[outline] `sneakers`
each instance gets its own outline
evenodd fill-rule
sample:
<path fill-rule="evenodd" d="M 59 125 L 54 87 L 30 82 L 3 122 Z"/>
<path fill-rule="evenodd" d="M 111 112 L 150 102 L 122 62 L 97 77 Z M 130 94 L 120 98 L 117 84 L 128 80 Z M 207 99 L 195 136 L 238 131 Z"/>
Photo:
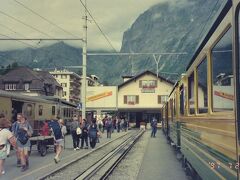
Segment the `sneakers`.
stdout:
<path fill-rule="evenodd" d="M 76 151 L 76 148 L 74 148 L 74 151 Z"/>
<path fill-rule="evenodd" d="M 55 157 L 54 160 L 56 164 L 60 161 L 60 158 L 59 157 Z"/>
<path fill-rule="evenodd" d="M 25 165 L 23 165 L 21 169 L 21 172 L 23 172 L 27 170 L 29 168 Z"/>
<path fill-rule="evenodd" d="M 5 173 L 5 171 L 3 169 L 1 173 L 3 176 Z"/>
<path fill-rule="evenodd" d="M 81 148 L 77 147 L 76 149 L 79 150 Z"/>

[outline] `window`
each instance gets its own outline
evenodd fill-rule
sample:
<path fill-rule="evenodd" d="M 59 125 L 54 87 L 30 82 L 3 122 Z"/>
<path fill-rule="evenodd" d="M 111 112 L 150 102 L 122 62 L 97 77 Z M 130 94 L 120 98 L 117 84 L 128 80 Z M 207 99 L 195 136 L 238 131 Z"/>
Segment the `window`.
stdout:
<path fill-rule="evenodd" d="M 139 87 L 142 88 L 156 88 L 157 86 L 157 80 L 140 80 L 139 83 Z"/>
<path fill-rule="evenodd" d="M 188 96 L 189 108 L 189 112 L 190 114 L 194 114 L 195 112 L 195 108 L 194 93 L 194 72 L 193 72 L 188 79 Z"/>
<path fill-rule="evenodd" d="M 137 95 L 125 95 L 124 98 L 124 104 L 135 105 L 135 104 L 139 104 L 139 96 Z"/>
<path fill-rule="evenodd" d="M 167 102 L 168 98 L 168 95 L 158 95 L 158 104 L 165 104 L 163 103 Z"/>
<path fill-rule="evenodd" d="M 183 115 L 184 115 L 184 105 L 185 97 L 184 99 L 185 94 L 184 91 L 184 87 L 183 84 L 180 88 L 180 114 Z"/>
<path fill-rule="evenodd" d="M 52 106 L 52 115 L 55 115 L 55 110 L 56 112 L 55 106 Z"/>
<path fill-rule="evenodd" d="M 205 58 L 200 64 L 197 68 L 198 84 L 198 113 L 207 113 L 208 111 L 208 96 L 207 91 L 208 93 L 207 82 L 207 59 Z"/>
<path fill-rule="evenodd" d="M 61 79 L 67 79 L 67 75 L 61 75 Z"/>
<path fill-rule="evenodd" d="M 5 90 L 16 90 L 16 84 L 14 84 L 10 83 L 12 84 L 5 84 Z"/>
<path fill-rule="evenodd" d="M 27 90 L 25 91 L 29 90 L 30 86 L 30 84 L 29 83 L 25 83 L 24 86 L 24 90 Z"/>
<path fill-rule="evenodd" d="M 67 87 L 67 83 L 61 83 L 62 88 L 63 87 Z"/>
<path fill-rule="evenodd" d="M 67 94 L 67 92 L 65 91 L 63 91 L 63 96 L 66 96 Z"/>
<path fill-rule="evenodd" d="M 43 114 L 43 106 L 41 105 L 39 105 L 39 116 L 42 116 Z"/>
<path fill-rule="evenodd" d="M 234 104 L 234 90 L 233 77 L 232 56 L 232 28 L 230 28 L 223 36 L 214 47 L 212 50 L 212 89 L 213 103 L 212 108 L 214 112 L 223 111 L 229 111 L 233 110 Z"/>

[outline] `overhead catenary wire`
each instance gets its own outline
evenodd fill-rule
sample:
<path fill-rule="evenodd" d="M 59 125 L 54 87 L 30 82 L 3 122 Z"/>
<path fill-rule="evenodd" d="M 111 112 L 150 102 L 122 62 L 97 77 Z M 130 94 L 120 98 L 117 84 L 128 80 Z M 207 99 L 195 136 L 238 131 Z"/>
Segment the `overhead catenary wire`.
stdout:
<path fill-rule="evenodd" d="M 92 15 L 90 11 L 89 10 L 82 1 L 83 0 L 79 0 L 82 5 L 85 9 L 96 25 L 101 33 L 107 41 L 111 47 L 115 52 L 118 52 L 114 47 L 107 36 L 106 35 L 101 28 L 95 19 Z"/>
<path fill-rule="evenodd" d="M 32 29 L 33 29 L 38 32 L 45 35 L 50 38 L 54 38 L 53 37 L 42 31 L 41 31 L 34 27 L 16 18 L 15 17 L 8 14 L 0 10 L 0 14 L 2 14 L 12 19 L 13 19 L 18 22 Z"/>
<path fill-rule="evenodd" d="M 17 34 L 25 38 L 28 38 L 26 36 L 18 32 L 17 32 L 9 27 L 5 25 L 0 23 L 0 27 L 1 26 L 16 34 Z M 11 38 L 12 41 L 14 38 Z M 20 41 L 22 40 L 17 40 Z"/>
<path fill-rule="evenodd" d="M 36 47 L 28 43 L 24 42 L 20 40 L 15 40 L 17 41 L 26 45 L 27 45 L 27 47 L 31 46 L 32 47 L 35 49 Z M 4 34 L 0 34 L 0 36 L 2 36 L 8 38 L 10 40 L 13 38 L 9 36 Z"/>
<path fill-rule="evenodd" d="M 50 24 L 58 28 L 59 29 L 60 29 L 67 34 L 68 34 L 75 38 L 81 38 L 68 31 L 64 29 L 60 26 L 50 20 L 43 16 L 38 13 L 21 2 L 20 2 L 16 0 L 12 0 L 14 1 L 19 4 L 19 5 L 23 7 L 29 11 L 36 15 L 42 19 L 46 21 Z"/>
<path fill-rule="evenodd" d="M 203 28 L 202 28 L 198 37 L 198 40 L 200 38 L 207 24 L 215 9 L 216 8 L 219 1 L 220 0 L 217 0 L 212 10 L 211 11 L 210 15 L 208 17 L 206 21 L 205 19 L 205 24 L 203 26 Z"/>

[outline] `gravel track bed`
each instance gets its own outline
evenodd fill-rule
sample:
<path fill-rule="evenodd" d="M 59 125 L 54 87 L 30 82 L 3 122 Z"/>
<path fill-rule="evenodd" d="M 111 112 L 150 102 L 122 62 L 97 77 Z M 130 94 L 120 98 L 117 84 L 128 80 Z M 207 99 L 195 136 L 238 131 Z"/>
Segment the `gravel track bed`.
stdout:
<path fill-rule="evenodd" d="M 128 134 L 130 135 L 125 136 L 122 138 L 115 141 L 96 151 L 95 151 L 82 159 L 79 160 L 67 167 L 63 169 L 59 172 L 56 173 L 52 176 L 45 179 L 48 180 L 56 180 L 54 179 L 61 180 L 70 180 L 75 178 L 81 174 L 94 164 L 97 162 L 107 154 L 112 151 L 112 149 L 116 148 L 121 142 L 125 141 L 128 137 L 132 135 L 132 133 Z"/>
<path fill-rule="evenodd" d="M 108 180 L 136 180 L 138 175 L 139 170 L 141 166 L 144 155 L 149 139 L 149 134 L 145 132 L 143 135 L 133 147 L 129 152 L 127 155 L 121 162 L 113 172 L 108 178 Z"/>

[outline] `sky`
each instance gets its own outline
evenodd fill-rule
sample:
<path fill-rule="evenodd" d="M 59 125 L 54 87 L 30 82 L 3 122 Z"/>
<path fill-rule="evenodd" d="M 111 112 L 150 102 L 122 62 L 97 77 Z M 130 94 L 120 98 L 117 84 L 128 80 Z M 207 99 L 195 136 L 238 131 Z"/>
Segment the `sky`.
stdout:
<path fill-rule="evenodd" d="M 83 38 L 83 21 L 84 9 L 79 0 L 0 0 L 1 4 L 0 9 L 0 38 L 72 38 L 76 37 Z M 169 0 L 87 0 L 87 7 L 103 31 L 109 39 L 111 43 L 116 50 L 120 50 L 124 31 L 131 27 L 131 26 L 138 16 L 155 4 L 168 1 Z M 88 27 L 88 49 L 94 49 L 113 50 L 109 44 L 100 32 L 94 22 L 93 22 L 89 16 Z M 2 41 L 0 43 L 0 51 L 30 47 L 38 48 L 55 42 L 51 41 L 24 41 L 24 43 L 16 41 Z M 28 8 L 39 14 L 43 17 L 70 33 L 67 33 L 44 20 L 30 11 L 23 7 L 23 5 Z M 65 42 L 78 47 L 82 46 L 81 41 L 65 41 Z"/>

